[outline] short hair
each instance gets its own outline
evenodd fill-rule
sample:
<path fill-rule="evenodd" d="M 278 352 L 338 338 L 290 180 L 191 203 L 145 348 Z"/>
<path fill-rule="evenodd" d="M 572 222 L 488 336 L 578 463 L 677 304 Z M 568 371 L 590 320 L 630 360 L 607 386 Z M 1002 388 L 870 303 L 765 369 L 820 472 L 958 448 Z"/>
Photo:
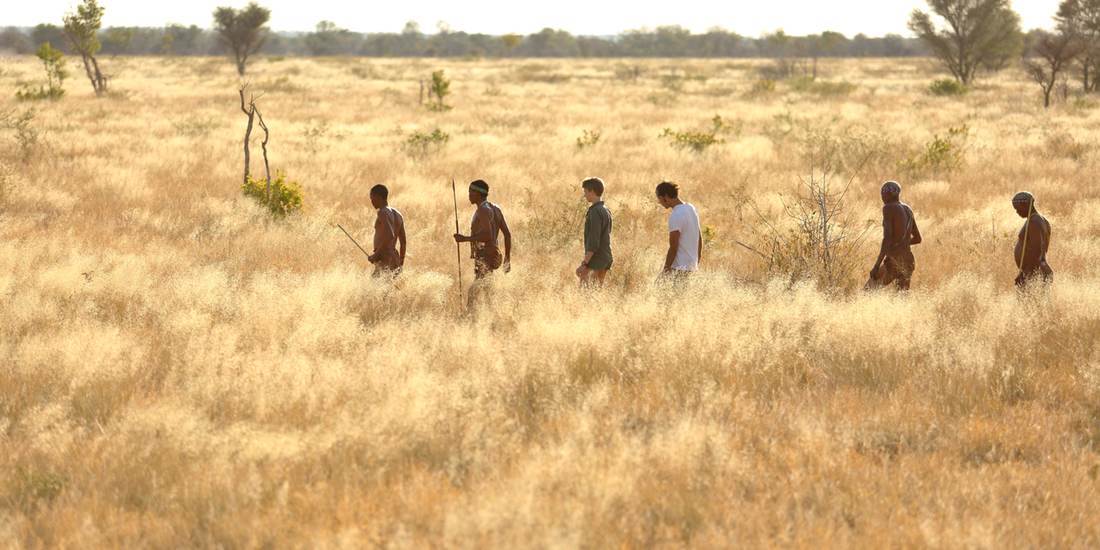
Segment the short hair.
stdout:
<path fill-rule="evenodd" d="M 901 188 L 900 184 L 895 181 L 890 180 L 884 183 L 881 189 L 881 194 L 886 194 L 901 195 Z"/>
<path fill-rule="evenodd" d="M 370 191 L 370 196 L 376 196 L 382 199 L 388 199 L 388 189 L 385 185 L 381 184 L 377 184 L 372 187 Z"/>
<path fill-rule="evenodd" d="M 1033 205 L 1035 201 L 1033 194 L 1029 192 L 1025 191 L 1021 191 L 1014 196 L 1012 200 L 1014 205 L 1018 204 L 1020 205 L 1029 206 L 1029 207 Z"/>
<path fill-rule="evenodd" d="M 664 197 L 674 199 L 678 198 L 679 185 L 666 181 L 660 183 L 656 188 L 656 193 L 658 197 Z"/>
<path fill-rule="evenodd" d="M 605 186 L 604 182 L 598 177 L 586 178 L 582 183 L 582 188 L 586 190 L 590 190 L 598 196 L 602 196 L 604 192 Z"/>
<path fill-rule="evenodd" d="M 487 197 L 489 193 L 489 184 L 483 180 L 479 179 L 470 183 L 469 189 L 470 191 L 477 192 Z"/>

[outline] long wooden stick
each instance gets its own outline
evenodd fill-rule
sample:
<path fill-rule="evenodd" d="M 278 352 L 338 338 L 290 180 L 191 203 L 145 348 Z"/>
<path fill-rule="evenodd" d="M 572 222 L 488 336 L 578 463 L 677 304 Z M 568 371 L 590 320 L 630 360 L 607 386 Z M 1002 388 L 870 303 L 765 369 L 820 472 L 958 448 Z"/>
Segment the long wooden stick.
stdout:
<path fill-rule="evenodd" d="M 346 236 L 362 251 L 365 256 L 367 256 L 369 262 L 370 254 L 366 252 L 352 236 L 339 224 L 336 226 L 343 231 Z"/>
<path fill-rule="evenodd" d="M 463 284 L 461 262 L 461 244 L 456 242 L 456 253 L 458 268 L 460 301 L 461 303 Z M 454 202 L 455 224 L 455 232 L 456 234 L 460 233 L 457 206 L 457 192 L 454 178 L 452 178 L 452 193 Z"/>

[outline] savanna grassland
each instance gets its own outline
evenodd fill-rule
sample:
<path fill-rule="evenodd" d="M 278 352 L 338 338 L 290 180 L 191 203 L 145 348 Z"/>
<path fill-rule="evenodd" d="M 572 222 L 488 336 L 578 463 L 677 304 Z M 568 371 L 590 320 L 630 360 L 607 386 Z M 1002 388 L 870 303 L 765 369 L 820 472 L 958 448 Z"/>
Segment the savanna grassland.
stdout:
<path fill-rule="evenodd" d="M 249 78 L 271 131 L 271 162 L 305 190 L 304 212 L 276 220 L 240 192 L 243 126 L 233 65 L 224 59 L 103 59 L 114 92 L 100 100 L 76 77 L 60 102 L 15 103 L 19 84 L 44 79 L 34 58 L 5 58 L 0 70 L 0 110 L 34 111 L 23 132 L 0 130 L 0 539 L 5 546 L 124 547 L 519 547 L 770 546 L 1095 547 L 1100 545 L 1100 343 L 1100 190 L 1097 186 L 1100 103 L 1071 97 L 1044 112 L 1037 87 L 1014 69 L 985 79 L 968 96 L 936 97 L 926 91 L 937 70 L 930 60 L 823 61 L 821 80 L 759 83 L 760 62 L 728 61 L 258 59 Z M 794 280 L 789 260 L 799 241 L 783 205 L 793 205 L 817 139 L 830 140 L 851 185 L 842 222 L 849 232 L 836 285 Z M 452 179 L 487 179 L 517 238 L 512 272 L 493 281 L 494 302 L 471 317 L 461 313 L 453 240 Z M 876 254 L 880 182 L 899 179 L 924 233 L 913 290 L 908 296 L 857 291 Z M 681 292 L 654 284 L 666 243 L 666 213 L 653 200 L 653 186 L 666 177 L 680 183 L 707 228 L 702 274 Z M 1058 281 L 1046 299 L 1020 299 L 1014 290 L 1011 251 L 1020 222 L 1009 200 L 1018 189 L 1032 190 L 1055 228 L 1050 257 Z M 370 267 L 334 224 L 370 242 L 370 185 L 389 184 L 392 204 L 404 213 L 411 242 L 407 269 L 394 286 L 370 279 Z M 581 257 L 582 177 L 604 177 L 615 222 L 616 267 L 602 291 L 579 292 L 572 273 Z M 418 104 L 419 81 L 438 68 L 453 80 L 450 111 L 433 112 Z M 663 132 L 708 131 L 716 114 L 724 123 L 706 150 L 677 149 Z M 409 136 L 438 129 L 451 137 L 440 146 L 409 147 Z M 736 241 L 765 253 L 786 250 L 783 261 L 769 262 Z"/>

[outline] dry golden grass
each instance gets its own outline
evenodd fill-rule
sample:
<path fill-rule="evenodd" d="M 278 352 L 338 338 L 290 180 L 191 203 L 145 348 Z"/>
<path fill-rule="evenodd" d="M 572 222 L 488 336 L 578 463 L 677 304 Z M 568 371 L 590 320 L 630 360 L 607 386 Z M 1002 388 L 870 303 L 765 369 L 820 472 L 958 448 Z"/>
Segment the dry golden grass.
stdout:
<path fill-rule="evenodd" d="M 772 95 L 752 96 L 753 64 L 745 61 L 646 61 L 638 83 L 618 80 L 615 61 L 260 60 L 251 77 L 272 130 L 272 163 L 305 186 L 306 212 L 274 222 L 238 190 L 242 126 L 231 65 L 223 59 L 121 59 L 105 60 L 117 93 L 100 101 L 75 77 L 63 102 L 34 104 L 41 143 L 24 164 L 13 135 L 0 134 L 3 186 L 0 235 L 0 539 L 5 546 L 241 547 L 276 546 L 518 547 L 775 546 L 1097 547 L 1100 543 L 1100 283 L 1093 263 L 1100 251 L 1097 111 L 1084 101 L 1042 112 L 1037 88 L 1009 71 L 961 99 L 934 98 L 923 90 L 935 76 L 931 61 L 863 60 L 826 64 L 828 79 L 857 85 L 849 95 L 821 96 L 780 86 Z M 806 166 L 782 132 L 786 115 L 822 130 L 877 135 L 878 153 L 857 181 L 850 205 L 859 224 L 876 223 L 880 180 L 899 176 L 925 233 L 911 296 L 836 294 L 774 280 L 735 240 L 755 242 L 751 199 L 773 221 Z M 488 179 L 518 238 L 513 273 L 496 281 L 494 306 L 472 322 L 459 316 L 449 180 Z M 680 182 L 714 236 L 704 255 L 705 274 L 680 296 L 651 285 L 662 260 L 666 214 L 650 197 L 662 177 Z M 1050 256 L 1059 278 L 1045 309 L 1016 298 L 1010 250 L 1019 222 L 1008 201 L 1022 187 L 1035 191 L 1056 232 Z M 372 221 L 367 189 L 377 181 L 391 184 L 393 205 L 405 212 L 411 239 L 409 267 L 394 289 L 369 279 L 363 259 L 332 224 L 339 222 L 365 237 Z M 616 220 L 616 268 L 602 293 L 578 293 L 571 271 L 580 257 L 581 178 L 602 175 Z M 892 168 L 937 135 L 965 122 L 971 129 L 963 167 L 942 173 L 900 175 Z M 702 155 L 675 150 L 658 137 L 663 128 L 704 128 L 716 113 L 742 129 Z M 417 80 L 438 67 L 454 79 L 453 111 L 435 114 L 416 105 Z M 400 150 L 410 132 L 439 127 L 453 137 L 440 153 L 416 160 Z M 0 96 L 11 98 L 19 82 L 40 78 L 34 59 L 0 60 Z M 578 151 L 575 143 L 585 129 L 602 131 L 600 144 Z M 861 272 L 873 262 L 874 241 L 862 246 Z M 661 78 L 675 69 L 692 79 Z"/>

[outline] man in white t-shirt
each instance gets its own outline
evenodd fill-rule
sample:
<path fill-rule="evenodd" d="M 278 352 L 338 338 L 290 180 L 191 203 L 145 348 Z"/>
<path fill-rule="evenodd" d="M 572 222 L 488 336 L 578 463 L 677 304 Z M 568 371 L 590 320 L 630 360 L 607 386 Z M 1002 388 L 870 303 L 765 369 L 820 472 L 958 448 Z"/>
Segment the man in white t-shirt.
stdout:
<path fill-rule="evenodd" d="M 661 182 L 656 189 L 657 200 L 665 209 L 671 209 L 669 220 L 669 246 L 664 265 L 663 273 L 675 277 L 684 277 L 698 270 L 702 249 L 702 241 L 699 218 L 696 210 L 693 205 L 681 201 L 678 197 L 679 188 L 677 184 L 670 182 Z"/>

